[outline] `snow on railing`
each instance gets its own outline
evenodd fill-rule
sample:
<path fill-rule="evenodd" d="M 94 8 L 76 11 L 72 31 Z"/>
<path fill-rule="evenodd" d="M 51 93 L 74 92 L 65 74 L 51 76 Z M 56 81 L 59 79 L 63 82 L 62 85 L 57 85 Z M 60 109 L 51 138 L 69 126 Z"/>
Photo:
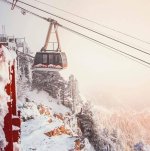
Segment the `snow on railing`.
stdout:
<path fill-rule="evenodd" d="M 49 64 L 50 65 L 38 64 L 36 65 L 34 65 L 33 68 L 50 68 L 61 69 L 63 68 L 59 65 Z"/>

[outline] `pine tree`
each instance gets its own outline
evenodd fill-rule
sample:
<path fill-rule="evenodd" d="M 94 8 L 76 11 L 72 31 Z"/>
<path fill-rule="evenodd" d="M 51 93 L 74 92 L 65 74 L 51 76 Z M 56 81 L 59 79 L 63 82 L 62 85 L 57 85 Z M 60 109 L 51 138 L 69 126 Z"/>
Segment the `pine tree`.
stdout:
<path fill-rule="evenodd" d="M 81 110 L 80 113 L 77 114 L 78 126 L 79 126 L 84 137 L 88 139 L 89 141 L 93 146 L 96 151 L 114 151 L 114 147 L 113 143 L 110 139 L 109 137 L 110 137 L 109 131 L 106 129 L 105 129 L 102 131 L 99 130 L 94 120 L 94 119 L 90 103 L 86 103 Z"/>
<path fill-rule="evenodd" d="M 81 107 L 80 107 L 82 103 L 82 98 L 81 100 L 80 93 L 78 87 L 78 82 L 75 78 L 74 75 L 70 75 L 69 80 L 67 86 L 67 94 L 68 96 L 71 100 L 70 105 L 71 103 L 71 108 L 73 112 L 73 113 L 78 112 L 79 112 L 79 111 Z"/>

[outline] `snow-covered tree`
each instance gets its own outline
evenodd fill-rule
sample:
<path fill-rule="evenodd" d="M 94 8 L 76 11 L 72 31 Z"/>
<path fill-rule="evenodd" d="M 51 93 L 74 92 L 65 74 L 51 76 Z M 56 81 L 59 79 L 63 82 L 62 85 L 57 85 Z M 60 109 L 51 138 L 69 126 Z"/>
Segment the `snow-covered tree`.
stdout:
<path fill-rule="evenodd" d="M 66 99 L 64 98 L 65 96 L 65 89 L 66 81 L 62 78 L 58 72 L 54 72 L 38 71 L 33 71 L 32 80 L 32 88 L 34 89 L 43 90 L 49 93 L 52 97 L 60 99 Z"/>
<path fill-rule="evenodd" d="M 70 104 L 71 102 L 71 108 L 73 112 L 73 113 L 78 112 L 79 112 L 79 111 L 81 107 L 80 107 L 82 103 L 82 99 L 81 99 L 79 90 L 78 86 L 78 82 L 75 78 L 74 75 L 70 75 L 69 80 L 67 86 L 67 94 L 68 96 L 71 100 Z"/>
<path fill-rule="evenodd" d="M 95 124 L 95 120 L 93 116 L 92 108 L 90 104 L 91 103 L 86 103 L 82 108 L 80 112 L 77 114 L 78 124 L 78 125 L 80 128 L 84 137 L 88 139 L 89 141 L 93 146 L 96 151 L 114 151 L 116 150 L 116 146 L 115 145 L 117 142 L 117 133 L 115 131 L 111 134 L 107 128 L 101 129 L 98 128 L 96 122 Z M 111 140 L 112 138 L 113 136 L 113 140 Z"/>

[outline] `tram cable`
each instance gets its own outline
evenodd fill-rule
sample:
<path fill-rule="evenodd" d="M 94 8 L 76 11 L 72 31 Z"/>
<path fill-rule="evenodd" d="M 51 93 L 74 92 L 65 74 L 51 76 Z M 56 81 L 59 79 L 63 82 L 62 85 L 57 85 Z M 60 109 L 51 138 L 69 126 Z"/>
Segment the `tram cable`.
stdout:
<path fill-rule="evenodd" d="M 49 18 L 44 17 L 39 15 L 38 14 L 28 10 L 20 6 L 16 5 L 16 7 L 22 10 L 22 9 L 31 14 L 37 17 L 47 21 L 49 22 L 53 22 L 53 21 L 57 22 L 57 25 L 62 28 L 66 30 L 81 36 L 87 39 L 103 46 L 106 48 L 110 48 L 109 49 L 114 51 L 124 56 L 127 56 L 128 58 L 133 60 L 147 67 L 150 67 L 150 62 L 148 62 L 140 58 L 125 52 L 121 50 L 107 44 L 93 38 L 77 31 L 63 25 L 58 23 L 56 20 Z M 13 3 L 4 0 L 0 0 L 5 2 L 11 4 Z"/>

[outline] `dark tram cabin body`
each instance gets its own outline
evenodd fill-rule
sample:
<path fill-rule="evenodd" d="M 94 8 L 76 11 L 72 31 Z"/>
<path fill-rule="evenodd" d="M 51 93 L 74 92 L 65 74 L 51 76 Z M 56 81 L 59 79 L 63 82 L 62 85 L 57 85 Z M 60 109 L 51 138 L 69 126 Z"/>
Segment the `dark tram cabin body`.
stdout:
<path fill-rule="evenodd" d="M 41 68 L 37 65 L 43 65 L 46 67 L 51 68 L 60 67 L 62 69 L 66 68 L 67 66 L 67 61 L 66 54 L 64 52 L 60 52 L 54 51 L 52 52 L 37 52 L 35 56 L 34 63 L 33 67 L 36 68 Z M 52 67 L 51 66 L 52 64 Z M 42 66 L 41 67 L 42 68 Z"/>

